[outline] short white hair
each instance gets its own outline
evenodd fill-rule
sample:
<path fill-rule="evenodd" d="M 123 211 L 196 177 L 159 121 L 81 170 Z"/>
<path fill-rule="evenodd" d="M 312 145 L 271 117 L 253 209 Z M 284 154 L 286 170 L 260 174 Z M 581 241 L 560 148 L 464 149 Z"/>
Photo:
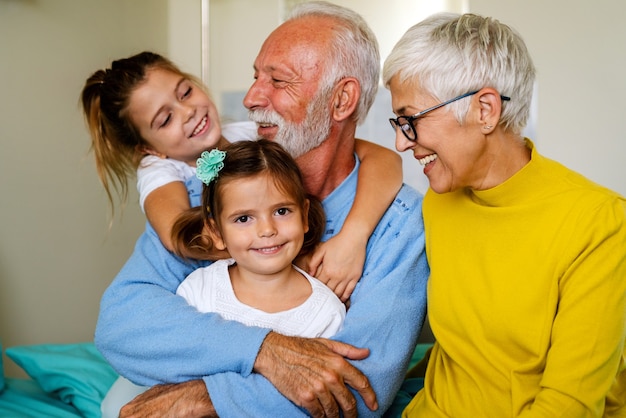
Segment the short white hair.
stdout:
<path fill-rule="evenodd" d="M 337 25 L 333 28 L 335 32 L 335 39 L 329 51 L 328 66 L 320 84 L 320 91 L 325 88 L 327 92 L 340 80 L 347 77 L 355 77 L 360 83 L 361 93 L 355 114 L 355 119 L 359 124 L 364 121 L 375 99 L 380 79 L 380 56 L 378 42 L 374 33 L 362 16 L 350 9 L 324 1 L 312 1 L 296 4 L 287 19 L 293 20 L 310 16 L 328 17 L 337 21 Z"/>
<path fill-rule="evenodd" d="M 502 95 L 510 97 L 510 101 L 504 102 L 500 122 L 505 128 L 519 134 L 526 125 L 529 116 L 536 70 L 523 39 L 515 30 L 493 18 L 470 14 L 439 13 L 428 18 L 410 28 L 397 43 L 384 63 L 383 72 L 383 84 L 388 87 L 392 78 L 397 76 L 400 83 L 417 82 L 423 91 L 441 101 L 466 93 L 488 87 L 494 88 Z M 470 105 L 466 100 L 449 105 L 459 122 L 463 121 Z"/>

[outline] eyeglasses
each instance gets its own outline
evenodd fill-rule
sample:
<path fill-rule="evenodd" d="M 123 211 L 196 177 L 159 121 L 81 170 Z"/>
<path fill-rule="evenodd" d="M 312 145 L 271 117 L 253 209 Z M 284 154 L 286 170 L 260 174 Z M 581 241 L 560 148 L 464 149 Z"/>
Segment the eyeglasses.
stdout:
<path fill-rule="evenodd" d="M 417 133 L 414 121 L 415 122 L 419 118 L 432 111 L 456 101 L 461 99 L 478 93 L 478 91 L 475 91 L 466 93 L 449 100 L 443 102 L 420 112 L 411 116 L 400 116 L 396 118 L 390 118 L 389 121 L 394 130 L 400 128 L 405 137 L 409 140 L 416 142 L 417 140 Z M 504 96 L 500 96 L 502 101 L 509 101 L 511 97 Z"/>

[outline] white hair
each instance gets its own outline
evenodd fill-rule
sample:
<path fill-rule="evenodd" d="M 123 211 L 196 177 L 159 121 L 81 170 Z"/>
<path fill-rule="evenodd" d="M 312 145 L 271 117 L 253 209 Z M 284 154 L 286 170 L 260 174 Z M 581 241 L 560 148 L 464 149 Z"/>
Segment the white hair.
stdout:
<path fill-rule="evenodd" d="M 510 97 L 510 101 L 503 102 L 500 124 L 518 135 L 528 122 L 536 70 L 524 41 L 515 30 L 493 18 L 470 14 L 439 13 L 428 18 L 410 28 L 397 43 L 384 63 L 383 72 L 383 84 L 388 87 L 391 79 L 397 76 L 401 83 L 418 82 L 421 89 L 442 102 L 458 95 L 488 87 L 496 89 L 501 95 Z M 459 122 L 463 121 L 470 105 L 466 100 L 449 105 Z"/>

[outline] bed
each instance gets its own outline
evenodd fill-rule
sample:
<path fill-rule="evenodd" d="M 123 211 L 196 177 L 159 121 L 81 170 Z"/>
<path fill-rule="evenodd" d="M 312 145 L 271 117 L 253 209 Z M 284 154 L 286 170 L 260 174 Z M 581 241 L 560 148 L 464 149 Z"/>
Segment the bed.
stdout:
<path fill-rule="evenodd" d="M 13 378 L 4 376 L 1 356 L 0 359 L 0 418 L 65 418 L 80 417 L 95 418 L 100 417 L 100 404 L 106 393 L 118 376 L 96 349 L 93 343 L 77 343 L 75 344 L 48 344 L 10 347 L 5 350 L 6 356 L 24 370 L 30 378 Z"/>
<path fill-rule="evenodd" d="M 5 350 L 6 356 L 24 370 L 29 378 L 16 378 L 4 377 L 1 355 L 0 358 L 0 418 L 72 418 L 77 417 L 100 418 L 100 404 L 106 393 L 117 378 L 117 374 L 97 350 L 93 343 L 78 343 L 76 344 L 46 344 L 10 347 Z M 423 380 L 407 379 L 392 406 L 385 417 L 399 417 L 401 412 L 413 395 L 423 385 Z M 418 344 L 411 360 L 410 366 L 416 364 L 432 344 Z"/>

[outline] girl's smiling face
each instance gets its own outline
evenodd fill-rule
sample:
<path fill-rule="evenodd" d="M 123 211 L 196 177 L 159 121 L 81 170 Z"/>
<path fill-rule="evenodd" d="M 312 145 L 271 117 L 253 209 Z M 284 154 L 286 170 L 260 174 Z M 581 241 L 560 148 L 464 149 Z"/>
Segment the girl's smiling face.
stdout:
<path fill-rule="evenodd" d="M 232 180 L 220 187 L 219 193 L 223 205 L 218 216 L 219 220 L 220 242 L 216 243 L 218 248 L 225 247 L 236 261 L 239 270 L 258 276 L 273 275 L 283 270 L 290 269 L 294 259 L 298 256 L 304 241 L 304 235 L 308 230 L 308 200 L 305 208 L 301 208 L 295 199 L 283 192 L 268 174 Z"/>
<path fill-rule="evenodd" d="M 206 93 L 189 79 L 166 70 L 155 68 L 147 71 L 145 80 L 131 93 L 128 109 L 130 119 L 142 137 L 148 143 L 144 152 L 164 158 L 170 158 L 186 162 L 194 167 L 196 160 L 203 151 L 217 146 L 222 134 L 216 107 Z"/>

